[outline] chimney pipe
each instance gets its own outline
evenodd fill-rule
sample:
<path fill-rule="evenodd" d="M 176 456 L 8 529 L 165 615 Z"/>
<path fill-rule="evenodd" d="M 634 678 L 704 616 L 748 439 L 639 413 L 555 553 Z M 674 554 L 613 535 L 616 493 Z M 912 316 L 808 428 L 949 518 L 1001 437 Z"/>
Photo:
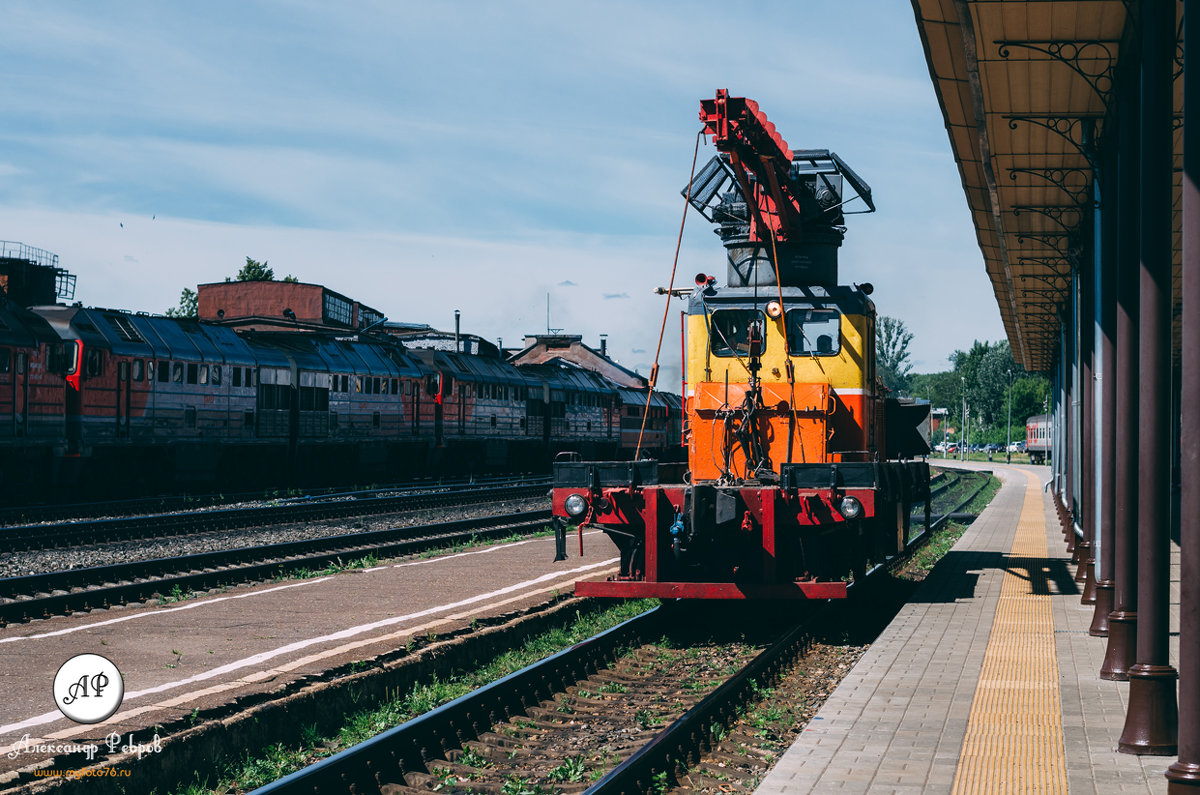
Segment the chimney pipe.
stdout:
<path fill-rule="evenodd" d="M 602 356 L 607 356 L 607 334 L 600 334 L 600 352 Z"/>
<path fill-rule="evenodd" d="M 456 309 L 454 313 L 455 321 L 455 353 L 461 352 L 460 341 L 460 311 Z"/>

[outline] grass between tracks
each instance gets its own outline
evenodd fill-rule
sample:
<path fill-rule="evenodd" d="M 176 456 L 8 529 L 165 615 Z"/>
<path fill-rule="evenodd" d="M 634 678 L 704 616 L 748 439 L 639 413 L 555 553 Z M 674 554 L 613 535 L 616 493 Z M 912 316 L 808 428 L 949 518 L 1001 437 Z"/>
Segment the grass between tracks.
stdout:
<path fill-rule="evenodd" d="M 951 521 L 934 533 L 927 543 L 918 549 L 911 559 L 902 569 L 899 577 L 903 579 L 922 579 L 933 567 L 954 545 L 966 530 L 968 526 L 957 522 Z M 961 508 L 962 512 L 979 514 L 991 501 L 1001 486 L 1000 480 L 993 475 L 988 475 L 988 482 L 972 500 Z M 969 484 L 969 489 L 974 489 L 978 483 Z"/>
<path fill-rule="evenodd" d="M 220 770 L 207 774 L 197 774 L 197 780 L 183 789 L 173 790 L 178 795 L 200 795 L 204 793 L 240 793 L 262 786 L 333 754 L 371 738 L 391 728 L 620 623 L 655 606 L 657 600 L 631 600 L 588 615 L 576 614 L 575 622 L 549 631 L 528 640 L 522 647 L 499 654 L 471 671 L 453 672 L 449 676 L 418 684 L 405 693 L 397 693 L 383 704 L 348 715 L 341 730 L 327 734 L 317 731 L 315 725 L 305 728 L 300 745 L 272 744 L 222 766 Z"/>

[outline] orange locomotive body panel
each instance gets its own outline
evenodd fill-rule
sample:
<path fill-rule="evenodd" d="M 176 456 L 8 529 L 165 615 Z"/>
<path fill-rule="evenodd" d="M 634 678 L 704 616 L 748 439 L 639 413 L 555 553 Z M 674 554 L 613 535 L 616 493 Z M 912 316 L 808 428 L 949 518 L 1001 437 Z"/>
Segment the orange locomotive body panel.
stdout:
<path fill-rule="evenodd" d="M 830 420 L 836 409 L 836 401 L 829 386 L 821 384 L 783 384 L 767 383 L 762 385 L 764 411 L 760 414 L 766 421 L 760 424 L 761 440 L 772 462 L 822 463 L 828 461 L 828 444 L 831 434 Z M 746 459 L 744 449 L 724 443 L 730 422 L 722 415 L 731 407 L 742 406 L 751 387 L 746 383 L 710 383 L 698 383 L 688 411 L 691 422 L 689 457 L 693 481 L 719 480 L 723 471 L 745 471 Z M 727 450 L 730 458 L 727 466 L 723 460 Z"/>

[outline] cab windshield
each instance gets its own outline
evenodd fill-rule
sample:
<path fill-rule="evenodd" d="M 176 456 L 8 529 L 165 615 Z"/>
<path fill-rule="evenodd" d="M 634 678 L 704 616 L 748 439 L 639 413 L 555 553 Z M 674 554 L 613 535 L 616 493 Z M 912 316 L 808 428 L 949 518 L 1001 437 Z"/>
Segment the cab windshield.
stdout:
<path fill-rule="evenodd" d="M 750 352 L 749 332 L 751 323 L 757 322 L 765 338 L 765 317 L 762 311 L 750 309 L 720 309 L 712 313 L 710 323 L 710 350 L 713 355 L 721 357 L 748 356 Z"/>
<path fill-rule="evenodd" d="M 792 309 L 786 312 L 788 347 L 788 353 L 794 355 L 837 355 L 840 351 L 840 312 L 834 308 L 811 307 Z"/>

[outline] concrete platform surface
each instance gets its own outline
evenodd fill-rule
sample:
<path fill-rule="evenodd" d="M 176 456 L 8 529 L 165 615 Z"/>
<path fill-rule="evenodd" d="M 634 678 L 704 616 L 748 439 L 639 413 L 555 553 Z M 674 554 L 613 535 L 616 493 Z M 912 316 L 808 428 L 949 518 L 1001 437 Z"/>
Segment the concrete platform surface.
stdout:
<path fill-rule="evenodd" d="M 1077 585 L 1050 496 L 1043 488 L 1049 468 L 997 464 L 946 464 L 991 469 L 1004 481 L 1002 489 L 843 681 L 758 788 L 757 793 L 885 793 L 992 792 L 1166 793 L 1165 770 L 1175 757 L 1133 756 L 1115 751 L 1124 723 L 1128 684 L 1099 679 L 1107 640 L 1088 636 L 1094 608 L 1080 603 L 1081 586 Z M 1041 610 L 1046 626 L 1028 630 L 1015 652 L 1002 649 L 1009 606 Z M 1179 555 L 1174 546 L 1171 561 L 1171 660 L 1178 665 Z M 1003 700 L 1033 694 L 1038 721 L 1003 722 L 1014 707 Z M 1043 534 L 1046 542 L 1037 556 L 1020 545 L 1019 524 L 1027 540 Z M 1026 662 L 1043 664 L 1048 682 L 1030 681 Z M 1034 634 L 1044 643 L 1037 652 L 1029 642 Z"/>
<path fill-rule="evenodd" d="M 154 726 L 251 694 L 271 691 L 289 681 L 404 647 L 410 637 L 442 632 L 468 625 L 472 619 L 498 615 L 553 599 L 555 593 L 571 593 L 575 580 L 605 576 L 617 570 L 612 545 L 596 531 L 585 545 L 585 556 L 554 564 L 554 538 L 538 538 L 313 578 L 242 587 L 172 603 L 110 609 L 10 626 L 0 631 L 0 773 L 26 767 L 54 756 L 54 746 L 101 743 L 114 732 L 124 737 L 132 733 L 137 743 L 149 742 Z M 111 659 L 124 678 L 125 695 L 119 711 L 101 724 L 77 724 L 57 709 L 51 687 L 57 670 L 67 659 L 88 652 Z"/>

